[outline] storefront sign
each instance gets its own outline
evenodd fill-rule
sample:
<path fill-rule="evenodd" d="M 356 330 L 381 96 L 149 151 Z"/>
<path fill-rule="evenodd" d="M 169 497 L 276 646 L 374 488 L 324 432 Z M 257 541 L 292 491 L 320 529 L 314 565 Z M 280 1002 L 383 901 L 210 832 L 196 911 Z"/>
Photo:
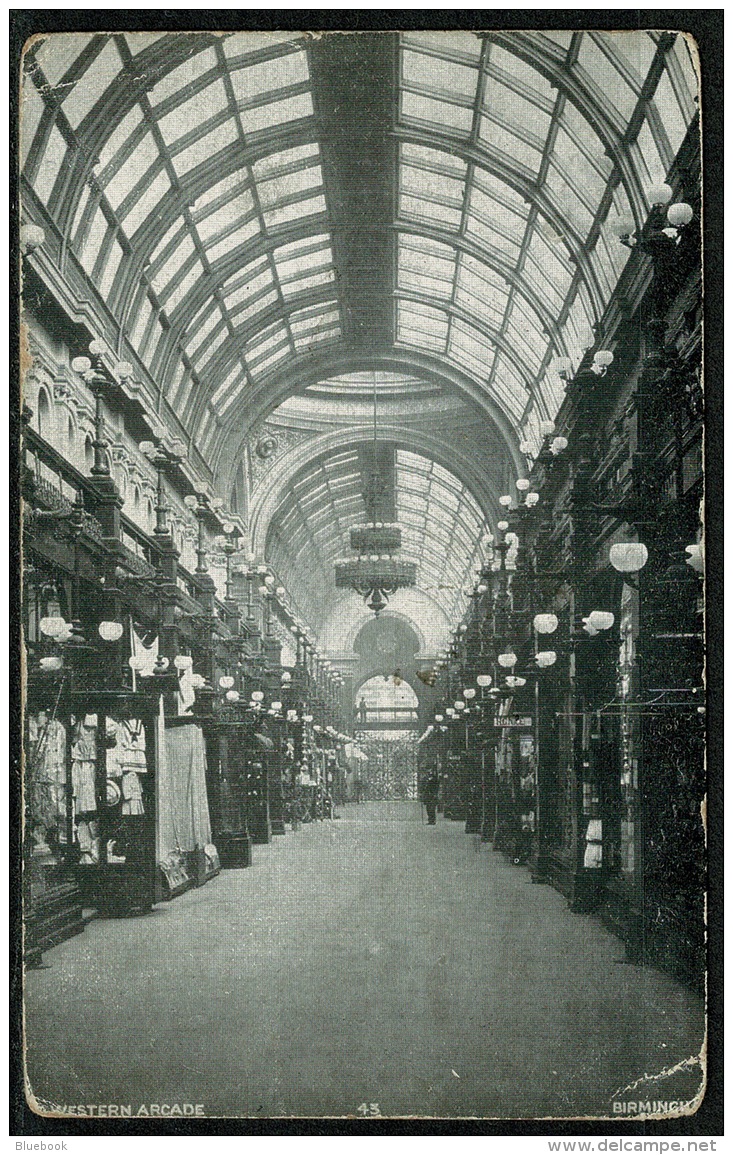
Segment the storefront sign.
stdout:
<path fill-rule="evenodd" d="M 497 728 L 512 728 L 523 729 L 532 728 L 532 718 L 529 716 L 509 716 L 505 717 L 494 717 L 494 726 Z"/>

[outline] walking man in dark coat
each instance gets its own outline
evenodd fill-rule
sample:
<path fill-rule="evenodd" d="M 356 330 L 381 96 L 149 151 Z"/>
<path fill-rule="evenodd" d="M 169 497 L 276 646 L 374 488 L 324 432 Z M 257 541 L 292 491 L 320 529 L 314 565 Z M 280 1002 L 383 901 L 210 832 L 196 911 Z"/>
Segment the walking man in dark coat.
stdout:
<path fill-rule="evenodd" d="M 439 777 L 436 769 L 431 769 L 422 780 L 421 795 L 422 801 L 425 806 L 427 813 L 429 825 L 436 825 L 436 816 L 439 785 Z"/>

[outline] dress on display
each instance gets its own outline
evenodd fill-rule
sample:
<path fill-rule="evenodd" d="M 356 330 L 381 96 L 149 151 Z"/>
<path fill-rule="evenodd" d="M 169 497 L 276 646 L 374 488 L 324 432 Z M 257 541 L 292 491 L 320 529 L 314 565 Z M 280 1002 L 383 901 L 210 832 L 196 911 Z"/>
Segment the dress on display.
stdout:
<path fill-rule="evenodd" d="M 112 776 L 110 772 L 110 754 L 113 754 L 112 765 L 115 771 L 115 776 L 121 777 L 122 801 L 121 813 L 126 816 L 144 814 L 142 786 L 138 775 L 147 772 L 144 726 L 141 721 L 134 719 L 126 719 L 115 723 L 116 744 L 108 753 L 108 777 Z"/>
<path fill-rule="evenodd" d="M 72 790 L 76 814 L 93 812 L 97 809 L 95 785 L 95 773 L 97 750 L 96 736 L 97 726 L 97 716 L 89 713 L 77 722 L 74 734 L 74 741 L 72 747 Z"/>

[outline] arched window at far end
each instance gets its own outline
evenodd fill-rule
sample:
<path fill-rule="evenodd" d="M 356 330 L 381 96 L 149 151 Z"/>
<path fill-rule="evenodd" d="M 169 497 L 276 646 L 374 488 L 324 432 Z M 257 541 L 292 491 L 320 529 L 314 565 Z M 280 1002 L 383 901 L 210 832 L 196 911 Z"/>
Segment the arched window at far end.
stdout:
<path fill-rule="evenodd" d="M 48 395 L 45 389 L 41 388 L 38 393 L 37 402 L 37 418 L 36 416 L 38 434 L 46 440 L 50 440 L 52 431 L 51 428 L 52 422 L 51 411 L 51 407 Z"/>

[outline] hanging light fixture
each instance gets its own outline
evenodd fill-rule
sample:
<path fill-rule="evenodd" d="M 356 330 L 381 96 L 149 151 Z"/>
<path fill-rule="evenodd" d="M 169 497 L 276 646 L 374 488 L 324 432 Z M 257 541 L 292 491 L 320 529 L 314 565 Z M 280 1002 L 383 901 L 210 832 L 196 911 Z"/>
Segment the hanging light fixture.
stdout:
<path fill-rule="evenodd" d="M 541 634 L 548 634 L 552 633 L 557 629 L 558 623 L 558 619 L 556 615 L 551 613 L 545 614 L 536 614 L 533 620 L 533 624 L 536 631 Z"/>
<path fill-rule="evenodd" d="M 114 621 L 103 621 L 99 623 L 98 630 L 100 637 L 105 641 L 113 642 L 119 640 L 123 633 L 124 628 L 122 624 Z"/>
<path fill-rule="evenodd" d="M 613 613 L 604 611 L 592 611 L 589 615 L 587 620 L 591 627 L 596 630 L 603 631 L 611 628 L 614 624 L 615 618 Z"/>
<path fill-rule="evenodd" d="M 364 498 L 369 518 L 368 523 L 350 527 L 350 544 L 358 557 L 339 559 L 335 564 L 335 587 L 352 589 L 365 599 L 367 605 L 377 616 L 386 607 L 388 598 L 401 588 L 409 588 L 415 585 L 417 569 L 416 563 L 396 558 L 392 555 L 401 548 L 401 530 L 398 524 L 383 522 L 377 519 L 379 481 L 377 451 L 377 386 L 375 373 L 373 389 L 373 472 Z"/>
<path fill-rule="evenodd" d="M 541 651 L 536 654 L 535 660 L 538 668 L 548 668 L 555 664 L 557 656 L 556 651 Z"/>
<path fill-rule="evenodd" d="M 641 570 L 648 560 L 648 548 L 642 543 L 630 542 L 614 543 L 609 550 L 609 560 L 614 569 L 620 573 L 635 573 Z"/>
<path fill-rule="evenodd" d="M 59 655 L 50 655 L 41 658 L 39 663 L 40 669 L 46 672 L 53 672 L 63 668 L 63 658 Z"/>
<path fill-rule="evenodd" d="M 702 542 L 687 545 L 684 550 L 688 555 L 685 560 L 686 564 L 692 568 L 696 573 L 700 574 L 704 573 L 705 566 L 704 549 Z"/>
<path fill-rule="evenodd" d="M 45 617 L 40 620 L 39 625 L 41 633 L 56 640 L 69 631 L 69 625 L 63 617 L 57 616 Z"/>

